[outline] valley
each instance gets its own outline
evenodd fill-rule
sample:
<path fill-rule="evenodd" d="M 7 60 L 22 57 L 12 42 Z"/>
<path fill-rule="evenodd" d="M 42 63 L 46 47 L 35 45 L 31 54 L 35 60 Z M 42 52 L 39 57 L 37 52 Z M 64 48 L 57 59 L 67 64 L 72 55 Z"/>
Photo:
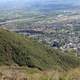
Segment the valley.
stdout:
<path fill-rule="evenodd" d="M 0 27 L 4 29 L 8 29 L 8 30 L 16 32 L 20 34 L 22 34 L 26 36 L 26 35 L 30 37 L 34 37 L 33 38 L 38 40 L 38 41 L 48 45 L 54 48 L 59 48 L 65 51 L 71 49 L 75 51 L 76 53 L 75 55 L 79 56 L 80 54 L 80 27 L 79 29 L 80 23 L 80 10 L 78 9 L 73 9 L 75 10 L 70 9 L 66 10 L 58 10 L 50 11 L 47 13 L 46 11 L 42 11 L 38 10 L 34 9 L 36 10 L 31 11 L 33 10 L 28 11 L 26 10 L 18 10 L 10 11 L 9 15 L 7 10 L 2 12 L 4 13 L 0 14 L 2 16 L 3 14 L 3 17 L 0 17 L 1 22 L 0 23 L 1 26 Z"/>

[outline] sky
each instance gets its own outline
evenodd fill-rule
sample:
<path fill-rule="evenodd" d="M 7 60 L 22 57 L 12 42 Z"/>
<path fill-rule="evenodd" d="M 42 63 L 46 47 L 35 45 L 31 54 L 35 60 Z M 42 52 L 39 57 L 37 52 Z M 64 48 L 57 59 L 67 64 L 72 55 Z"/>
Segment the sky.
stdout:
<path fill-rule="evenodd" d="M 59 3 L 69 3 L 80 4 L 80 0 L 0 0 L 0 3 L 5 2 L 14 1 L 15 2 L 19 1 L 17 2 L 26 2 L 24 1 L 29 2 L 33 2 L 37 1 L 38 3 L 38 1 L 43 2 L 52 2 L 56 3 L 54 2 Z"/>
<path fill-rule="evenodd" d="M 21 3 L 27 2 L 31 2 L 29 3 L 34 2 L 51 2 L 61 4 L 62 3 L 67 4 L 65 3 L 69 4 L 73 4 L 78 5 L 80 4 L 80 0 L 0 0 L 0 3 L 12 2 L 16 2 L 14 3 L 19 2 L 23 2 Z"/>

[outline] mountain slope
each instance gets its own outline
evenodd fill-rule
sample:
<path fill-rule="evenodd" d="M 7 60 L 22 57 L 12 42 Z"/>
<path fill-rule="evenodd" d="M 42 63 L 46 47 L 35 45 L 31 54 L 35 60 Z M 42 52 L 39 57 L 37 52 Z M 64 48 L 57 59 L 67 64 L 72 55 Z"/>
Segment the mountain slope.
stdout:
<path fill-rule="evenodd" d="M 0 65 L 9 65 L 18 64 L 20 66 L 27 66 L 33 68 L 37 68 L 41 70 L 55 68 L 61 68 L 66 70 L 71 68 L 75 68 L 80 66 L 80 59 L 76 57 L 68 55 L 67 55 L 63 53 L 59 50 L 51 49 L 36 41 L 30 38 L 16 34 L 17 33 L 10 32 L 7 30 L 0 29 Z"/>

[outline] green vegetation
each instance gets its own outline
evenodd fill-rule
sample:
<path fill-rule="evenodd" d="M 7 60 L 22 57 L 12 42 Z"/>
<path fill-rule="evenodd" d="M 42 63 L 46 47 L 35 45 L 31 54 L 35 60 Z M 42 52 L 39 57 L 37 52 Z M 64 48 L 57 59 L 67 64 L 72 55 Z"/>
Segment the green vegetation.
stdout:
<path fill-rule="evenodd" d="M 37 42 L 38 41 L 31 39 L 33 38 L 29 38 L 21 35 L 15 34 L 17 33 L 10 32 L 7 30 L 0 29 L 0 65 L 7 65 L 18 64 L 20 66 L 27 66 L 33 68 L 37 68 L 41 70 L 57 68 L 55 69 L 59 68 L 57 69 L 65 69 L 65 70 L 78 67 L 80 66 L 80 59 L 76 57 L 75 57 L 72 55 L 67 55 L 63 53 L 59 50 L 51 49 L 42 44 Z"/>

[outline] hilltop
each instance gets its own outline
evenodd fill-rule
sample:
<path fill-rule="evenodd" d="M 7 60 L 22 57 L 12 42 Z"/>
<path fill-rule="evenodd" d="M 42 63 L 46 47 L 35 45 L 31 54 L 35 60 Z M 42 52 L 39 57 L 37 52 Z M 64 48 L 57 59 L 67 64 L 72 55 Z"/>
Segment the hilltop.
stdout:
<path fill-rule="evenodd" d="M 19 66 L 26 66 L 30 68 L 36 68 L 40 70 L 51 69 L 62 69 L 67 70 L 73 68 L 79 67 L 80 65 L 80 59 L 76 57 L 72 56 L 68 54 L 63 53 L 61 50 L 51 49 L 51 48 L 44 45 L 44 44 L 37 42 L 38 41 L 31 39 L 33 38 L 26 37 L 22 35 L 17 34 L 13 32 L 7 31 L 9 30 L 0 29 L 0 65 L 6 65 L 10 66 L 11 65 L 15 65 L 15 64 Z"/>

